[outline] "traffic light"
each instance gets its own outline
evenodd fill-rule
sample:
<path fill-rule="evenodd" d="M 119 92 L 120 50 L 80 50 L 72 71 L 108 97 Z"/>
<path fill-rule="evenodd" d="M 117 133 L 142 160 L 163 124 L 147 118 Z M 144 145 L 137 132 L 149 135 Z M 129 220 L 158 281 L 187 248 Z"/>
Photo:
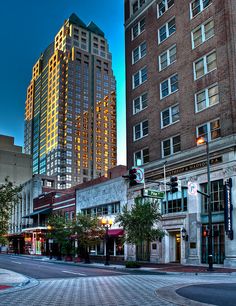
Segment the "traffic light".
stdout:
<path fill-rule="evenodd" d="M 204 228 L 203 231 L 203 237 L 205 238 L 209 236 L 209 232 L 208 228 Z"/>
<path fill-rule="evenodd" d="M 173 193 L 178 192 L 179 190 L 178 185 L 179 187 L 178 178 L 179 177 L 171 177 L 170 180 L 170 192 Z"/>
<path fill-rule="evenodd" d="M 136 180 L 137 178 L 137 170 L 136 168 L 133 168 L 129 169 L 129 180 L 130 186 L 134 186 L 138 184 Z"/>

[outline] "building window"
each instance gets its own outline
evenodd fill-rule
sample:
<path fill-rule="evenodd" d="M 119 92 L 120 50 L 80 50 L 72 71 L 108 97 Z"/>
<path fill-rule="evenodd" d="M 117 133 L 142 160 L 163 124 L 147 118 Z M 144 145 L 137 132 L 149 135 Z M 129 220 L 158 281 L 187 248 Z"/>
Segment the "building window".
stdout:
<path fill-rule="evenodd" d="M 133 50 L 132 55 L 132 63 L 135 64 L 135 63 L 146 55 L 146 42 L 143 42 L 142 44 L 137 47 L 137 48 Z"/>
<path fill-rule="evenodd" d="M 206 55 L 194 62 L 194 78 L 195 80 L 202 77 L 203 76 L 208 73 L 217 68 L 216 57 L 216 51 L 214 51 Z"/>
<path fill-rule="evenodd" d="M 193 49 L 200 45 L 209 39 L 214 36 L 214 22 L 213 20 L 209 20 L 207 21 L 193 30 L 191 34 L 192 34 L 192 49 Z"/>
<path fill-rule="evenodd" d="M 175 105 L 175 106 L 170 107 L 161 112 L 161 128 L 163 128 L 176 122 L 179 121 L 179 105 Z"/>
<path fill-rule="evenodd" d="M 176 45 L 174 45 L 166 51 L 162 53 L 159 57 L 159 71 L 163 70 L 164 69 L 170 65 L 174 62 L 176 61 Z"/>
<path fill-rule="evenodd" d="M 133 85 L 133 89 L 145 82 L 147 79 L 147 69 L 148 68 L 144 67 L 132 76 Z"/>
<path fill-rule="evenodd" d="M 178 74 L 176 74 L 172 76 L 171 77 L 164 81 L 160 84 L 160 98 L 162 99 L 178 90 Z"/>
<path fill-rule="evenodd" d="M 108 215 L 120 213 L 120 202 L 115 202 L 113 203 L 112 203 L 100 205 L 96 207 L 91 207 L 86 209 L 82 209 L 82 212 L 86 215 L 97 216 Z"/>
<path fill-rule="evenodd" d="M 212 212 L 220 212 L 224 211 L 224 191 L 223 180 L 218 180 L 216 181 L 212 181 L 211 184 L 211 202 Z M 208 214 L 208 199 L 204 196 L 202 196 L 202 213 L 204 214 Z M 200 186 L 201 191 L 207 194 L 208 194 L 208 184 L 206 183 L 202 184 Z"/>
<path fill-rule="evenodd" d="M 145 19 L 143 19 L 137 23 L 132 29 L 132 39 L 134 39 L 139 35 L 145 30 Z"/>
<path fill-rule="evenodd" d="M 134 126 L 133 130 L 134 134 L 134 140 L 138 140 L 148 135 L 148 120 L 147 120 L 145 121 L 144 121 Z"/>
<path fill-rule="evenodd" d="M 136 166 L 140 166 L 149 162 L 149 150 L 150 149 L 146 148 L 144 149 L 143 149 L 134 153 L 134 165 Z"/>
<path fill-rule="evenodd" d="M 187 211 L 187 191 L 186 189 L 182 189 L 181 193 L 180 191 L 172 194 L 171 192 L 167 192 L 167 202 L 165 197 L 165 199 L 163 199 L 162 205 L 163 209 L 162 208 L 163 214 L 174 213 L 184 212 Z"/>
<path fill-rule="evenodd" d="M 199 112 L 218 103 L 219 103 L 219 89 L 217 84 L 216 84 L 207 88 L 202 91 L 195 94 L 195 106 L 196 112 Z"/>
<path fill-rule="evenodd" d="M 175 18 L 172 19 L 161 27 L 158 31 L 158 40 L 159 44 L 170 36 L 174 33 L 176 32 Z"/>
<path fill-rule="evenodd" d="M 161 0 L 161 1 L 157 6 L 158 17 L 161 17 L 168 9 L 174 5 L 174 0 Z"/>
<path fill-rule="evenodd" d="M 135 114 L 141 111 L 145 108 L 147 107 L 148 101 L 147 97 L 147 93 L 145 93 L 133 100 L 133 114 Z"/>
<path fill-rule="evenodd" d="M 217 119 L 206 123 L 202 125 L 197 127 L 197 137 L 199 137 L 201 136 L 205 138 L 209 141 L 219 138 L 221 136 L 220 125 L 220 121 L 221 120 Z"/>
<path fill-rule="evenodd" d="M 135 14 L 139 9 L 141 7 L 145 4 L 146 0 L 135 0 L 137 1 L 133 1 L 132 6 L 132 14 Z"/>
<path fill-rule="evenodd" d="M 181 151 L 181 146 L 180 135 L 169 138 L 163 141 L 162 142 L 162 156 L 165 157 L 171 155 L 172 155 Z"/>
<path fill-rule="evenodd" d="M 212 0 L 194 0 L 190 3 L 191 17 L 192 18 L 194 17 L 201 12 L 212 3 Z"/>

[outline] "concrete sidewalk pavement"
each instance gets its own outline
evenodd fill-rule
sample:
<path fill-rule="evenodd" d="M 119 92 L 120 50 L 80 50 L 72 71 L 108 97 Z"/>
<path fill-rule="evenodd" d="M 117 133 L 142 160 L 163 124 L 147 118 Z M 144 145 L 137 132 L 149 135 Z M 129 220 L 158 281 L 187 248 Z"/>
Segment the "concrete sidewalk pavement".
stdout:
<path fill-rule="evenodd" d="M 17 290 L 31 287 L 37 285 L 39 282 L 37 280 L 29 278 L 21 274 L 8 270 L 4 269 L 0 269 L 0 295 L 6 293 L 13 292 Z"/>

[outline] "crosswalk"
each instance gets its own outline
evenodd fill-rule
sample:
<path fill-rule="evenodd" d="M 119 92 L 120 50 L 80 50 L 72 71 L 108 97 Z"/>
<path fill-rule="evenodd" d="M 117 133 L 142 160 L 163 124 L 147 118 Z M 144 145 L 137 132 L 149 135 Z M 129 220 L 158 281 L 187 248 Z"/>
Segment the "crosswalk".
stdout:
<path fill-rule="evenodd" d="M 68 270 L 61 271 L 66 274 L 70 273 L 72 277 L 61 279 L 49 279 L 40 281 L 39 285 L 27 290 L 21 290 L 17 292 L 1 295 L 1 306 L 30 306 L 28 305 L 40 306 L 102 306 L 100 305 L 109 306 L 113 305 L 120 306 L 158 306 L 156 305 L 170 306 L 177 305 L 170 302 L 157 294 L 159 288 L 180 284 L 209 283 L 236 282 L 236 276 L 228 276 L 226 280 L 224 276 L 214 276 L 204 277 L 197 275 L 125 275 L 72 278 L 76 272 L 72 272 Z"/>

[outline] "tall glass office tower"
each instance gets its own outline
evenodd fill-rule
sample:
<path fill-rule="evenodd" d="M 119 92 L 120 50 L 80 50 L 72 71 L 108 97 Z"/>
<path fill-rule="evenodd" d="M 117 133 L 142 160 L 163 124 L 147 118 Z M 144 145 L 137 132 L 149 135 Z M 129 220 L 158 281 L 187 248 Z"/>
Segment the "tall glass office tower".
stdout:
<path fill-rule="evenodd" d="M 103 32 L 92 22 L 87 26 L 73 13 L 56 35 L 53 43 L 43 52 L 33 68 L 31 81 L 28 87 L 25 111 L 25 152 L 33 155 L 33 174 L 45 174 L 57 177 L 58 188 L 68 188 L 74 185 L 102 175 L 107 175 L 107 170 L 116 165 L 117 150 L 116 141 L 116 84 L 112 69 L 112 60 L 107 41 Z"/>

